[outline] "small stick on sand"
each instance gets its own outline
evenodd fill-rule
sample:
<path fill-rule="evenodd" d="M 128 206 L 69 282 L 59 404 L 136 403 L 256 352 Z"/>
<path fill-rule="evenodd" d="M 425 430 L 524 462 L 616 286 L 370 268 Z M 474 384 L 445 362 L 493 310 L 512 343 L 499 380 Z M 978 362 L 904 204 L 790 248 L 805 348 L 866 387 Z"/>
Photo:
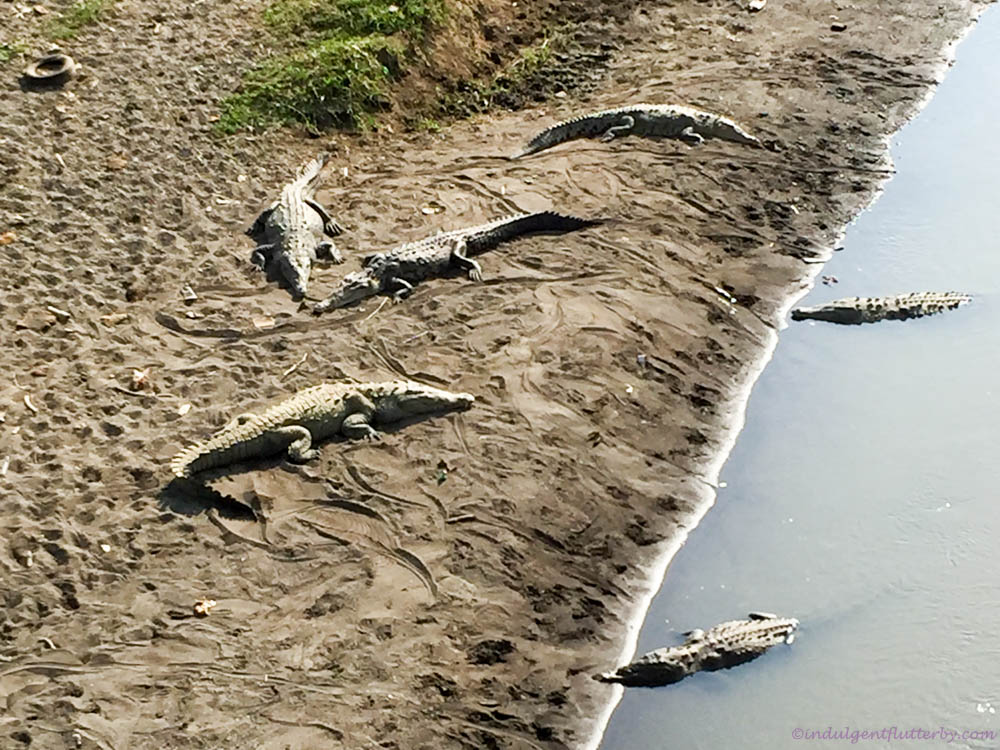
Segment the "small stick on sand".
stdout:
<path fill-rule="evenodd" d="M 389 298 L 385 297 L 374 311 L 365 318 L 362 322 L 366 322 L 377 314 L 385 305 Z"/>
<path fill-rule="evenodd" d="M 307 361 L 308 357 L 308 352 L 303 355 L 301 359 L 283 372 L 281 376 L 282 379 L 286 377 Z"/>
<path fill-rule="evenodd" d="M 32 402 L 29 394 L 26 393 L 23 398 L 23 400 L 27 408 L 31 410 L 33 413 L 38 414 L 39 410 Z"/>

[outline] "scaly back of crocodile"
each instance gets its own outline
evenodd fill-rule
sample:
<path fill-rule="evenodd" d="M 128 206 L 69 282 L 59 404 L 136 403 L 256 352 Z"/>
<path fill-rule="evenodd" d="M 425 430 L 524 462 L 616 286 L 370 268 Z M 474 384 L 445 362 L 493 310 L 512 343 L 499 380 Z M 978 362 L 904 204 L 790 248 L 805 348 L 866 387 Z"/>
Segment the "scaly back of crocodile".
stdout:
<path fill-rule="evenodd" d="M 322 180 L 322 172 L 330 157 L 329 153 L 324 152 L 300 168 L 295 178 L 284 187 L 282 193 L 283 197 L 287 196 L 290 199 L 312 199 Z"/>
<path fill-rule="evenodd" d="M 796 619 L 774 617 L 766 619 L 734 620 L 718 624 L 705 632 L 700 641 L 703 645 L 729 652 L 734 652 L 746 649 L 766 649 L 785 641 L 790 633 L 799 625 Z"/>
<path fill-rule="evenodd" d="M 460 238 L 466 240 L 466 251 L 468 255 L 476 255 L 495 248 L 503 243 L 524 235 L 543 233 L 564 233 L 600 224 L 603 220 L 582 218 L 550 211 L 515 214 L 495 219 L 479 225 L 444 232 L 413 242 L 398 246 L 387 253 L 390 258 L 405 256 L 430 255 L 442 248 L 448 253 L 453 240 Z"/>
<path fill-rule="evenodd" d="M 771 615 L 764 616 L 756 615 L 747 620 L 737 620 L 720 623 L 707 631 L 693 630 L 681 645 L 654 650 L 618 670 L 596 676 L 597 680 L 635 686 L 671 684 L 699 671 L 712 671 L 742 664 L 759 656 L 772 647 L 783 642 L 789 642 L 799 622 L 792 618 L 781 618 Z"/>
<path fill-rule="evenodd" d="M 365 411 L 368 422 L 378 424 L 390 423 L 420 415 L 469 408 L 474 400 L 471 394 L 450 392 L 411 381 L 400 380 L 371 383 L 329 383 L 310 387 L 258 413 L 238 416 L 211 436 L 181 451 L 171 462 L 171 470 L 177 477 L 187 477 L 198 472 L 231 464 L 245 459 L 263 457 L 283 452 L 294 438 L 280 429 L 293 426 L 306 429 L 314 441 L 340 433 L 346 417 Z"/>
<path fill-rule="evenodd" d="M 760 141 L 731 119 L 717 114 L 679 105 L 639 103 L 635 105 L 605 110 L 569 119 L 547 129 L 536 135 L 514 159 L 533 154 L 571 140 L 603 136 L 610 128 L 621 125 L 626 117 L 631 118 L 634 124 L 631 132 L 637 135 L 668 138 L 679 136 L 687 128 L 704 137 L 713 137 L 748 145 L 760 146 Z"/>
<path fill-rule="evenodd" d="M 903 320 L 931 315 L 955 308 L 972 300 L 970 295 L 954 292 L 919 292 L 883 297 L 861 297 L 845 298 L 814 306 L 797 308 L 792 311 L 793 320 L 813 319 L 843 324 L 872 323 L 888 319 Z"/>
<path fill-rule="evenodd" d="M 338 417 L 342 422 L 345 394 L 358 391 L 356 384 L 321 384 L 303 390 L 257 414 L 246 414 L 236 418 L 209 437 L 190 446 L 176 455 L 171 462 L 171 471 L 177 477 L 188 477 L 195 473 L 237 462 L 249 458 L 274 454 L 283 450 L 288 444 L 272 436 L 272 431 L 278 428 L 307 421 L 320 425 L 330 425 L 327 435 L 313 434 L 316 439 L 333 433 L 339 428 Z"/>
<path fill-rule="evenodd" d="M 601 136 L 610 128 L 620 123 L 623 115 L 631 114 L 636 108 L 632 107 L 625 107 L 606 110 L 565 120 L 539 133 L 531 139 L 521 152 L 510 158 L 515 159 L 534 154 L 568 141 L 584 138 L 591 138 Z"/>

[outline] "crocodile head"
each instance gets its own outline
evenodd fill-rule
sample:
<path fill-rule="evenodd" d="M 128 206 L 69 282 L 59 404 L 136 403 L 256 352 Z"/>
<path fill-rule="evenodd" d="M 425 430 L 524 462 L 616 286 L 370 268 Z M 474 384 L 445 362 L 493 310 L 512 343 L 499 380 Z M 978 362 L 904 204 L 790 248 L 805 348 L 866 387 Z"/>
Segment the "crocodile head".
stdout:
<path fill-rule="evenodd" d="M 379 423 L 389 423 L 429 414 L 454 411 L 464 411 L 471 407 L 475 399 L 471 394 L 451 392 L 411 381 L 401 381 L 393 383 L 374 399 L 376 407 L 375 418 Z"/>
<path fill-rule="evenodd" d="M 852 299 L 836 300 L 831 302 L 809 307 L 803 307 L 795 308 L 791 314 L 792 319 L 796 321 L 810 319 L 845 324 L 859 324 L 864 322 L 865 311 L 857 301 Z"/>
<path fill-rule="evenodd" d="M 311 269 L 311 264 L 310 260 L 296 259 L 302 257 L 297 254 L 281 253 L 277 255 L 278 265 L 278 271 L 296 297 L 304 297 L 307 291 Z"/>
<path fill-rule="evenodd" d="M 342 280 L 339 286 L 326 298 L 314 306 L 313 311 L 318 314 L 331 309 L 348 306 L 366 298 L 378 294 L 381 290 L 382 284 L 380 279 L 367 270 L 362 270 L 349 273 Z"/>

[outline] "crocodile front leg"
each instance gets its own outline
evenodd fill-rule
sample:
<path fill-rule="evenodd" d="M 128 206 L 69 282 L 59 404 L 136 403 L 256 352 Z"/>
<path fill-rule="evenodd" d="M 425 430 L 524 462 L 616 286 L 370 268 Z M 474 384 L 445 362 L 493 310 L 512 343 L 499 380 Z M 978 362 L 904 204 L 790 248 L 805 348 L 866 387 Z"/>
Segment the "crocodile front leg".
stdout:
<path fill-rule="evenodd" d="M 328 241 L 323 241 L 316 246 L 315 251 L 317 258 L 330 261 L 334 263 L 342 263 L 343 259 L 342 255 L 333 243 Z"/>
<path fill-rule="evenodd" d="M 600 137 L 600 142 L 608 142 L 618 137 L 628 135 L 632 130 L 635 124 L 634 118 L 629 115 L 624 115 L 619 124 L 611 127 Z"/>
<path fill-rule="evenodd" d="M 276 250 L 277 246 L 274 242 L 257 246 L 251 254 L 250 258 L 250 262 L 262 270 L 264 270 L 270 261 L 272 253 Z"/>
<path fill-rule="evenodd" d="M 393 302 L 400 302 L 412 293 L 413 289 L 413 285 L 401 278 L 393 277 L 387 281 L 386 286 L 387 290 L 391 286 L 398 287 L 392 292 Z"/>
<path fill-rule="evenodd" d="M 307 199 L 304 202 L 314 210 L 321 218 L 323 222 L 323 230 L 326 235 L 330 237 L 335 237 L 343 233 L 343 229 L 328 213 L 322 205 L 315 201 Z"/>
<path fill-rule="evenodd" d="M 693 126 L 688 126 L 681 131 L 678 135 L 679 139 L 691 145 L 699 145 L 703 144 L 705 139 L 699 134 L 693 130 Z"/>
<path fill-rule="evenodd" d="M 346 437 L 353 439 L 359 439 L 376 440 L 380 439 L 379 433 L 369 424 L 375 412 L 375 404 L 361 393 L 345 397 L 345 408 L 350 412 L 344 420 L 341 426 L 341 433 Z"/>
<path fill-rule="evenodd" d="M 469 279 L 476 282 L 482 282 L 482 268 L 478 262 L 467 257 L 467 243 L 463 240 L 459 240 L 455 242 L 451 251 L 450 262 L 462 270 L 467 272 Z"/>

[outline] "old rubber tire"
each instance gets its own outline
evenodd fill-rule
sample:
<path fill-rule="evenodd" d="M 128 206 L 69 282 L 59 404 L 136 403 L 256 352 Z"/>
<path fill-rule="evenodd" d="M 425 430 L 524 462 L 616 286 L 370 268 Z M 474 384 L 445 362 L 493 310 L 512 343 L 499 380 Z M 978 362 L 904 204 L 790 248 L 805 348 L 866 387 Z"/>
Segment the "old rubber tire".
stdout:
<path fill-rule="evenodd" d="M 75 63 L 70 56 L 59 53 L 44 56 L 28 65 L 24 71 L 25 78 L 32 83 L 52 85 L 62 83 L 69 79 L 73 74 L 76 68 Z"/>

